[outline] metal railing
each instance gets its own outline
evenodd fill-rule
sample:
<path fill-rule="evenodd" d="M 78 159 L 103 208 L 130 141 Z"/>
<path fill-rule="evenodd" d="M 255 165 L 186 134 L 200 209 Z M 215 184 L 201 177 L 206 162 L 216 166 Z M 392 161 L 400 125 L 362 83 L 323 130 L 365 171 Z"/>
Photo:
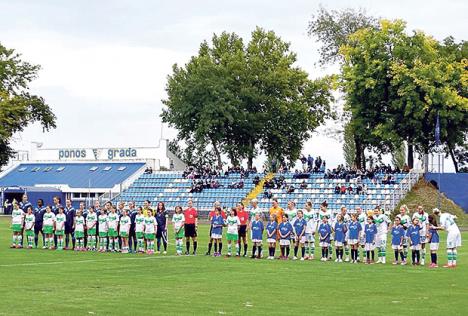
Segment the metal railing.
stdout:
<path fill-rule="evenodd" d="M 399 184 L 395 187 L 390 195 L 386 195 L 385 199 L 383 199 L 381 205 L 384 209 L 385 213 L 389 213 L 393 212 L 395 208 L 398 204 L 406 195 L 419 180 L 423 174 L 423 170 L 415 169 L 411 169 L 405 177 L 405 178 L 401 180 Z"/>

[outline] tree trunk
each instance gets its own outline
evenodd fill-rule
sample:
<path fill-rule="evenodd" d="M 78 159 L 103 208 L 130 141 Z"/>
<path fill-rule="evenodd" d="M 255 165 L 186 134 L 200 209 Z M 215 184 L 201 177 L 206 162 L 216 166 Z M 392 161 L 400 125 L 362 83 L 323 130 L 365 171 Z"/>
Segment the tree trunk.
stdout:
<path fill-rule="evenodd" d="M 214 149 L 216 157 L 217 157 L 217 161 L 218 169 L 222 169 L 222 164 L 221 155 L 219 150 L 215 142 L 212 140 L 213 149 Z"/>
<path fill-rule="evenodd" d="M 413 158 L 414 152 L 413 154 L 414 149 L 412 144 L 408 142 L 408 147 L 407 160 L 407 164 L 409 168 L 409 169 L 413 169 L 414 161 L 414 156 Z"/>
<path fill-rule="evenodd" d="M 452 161 L 453 162 L 456 173 L 459 173 L 459 168 L 458 163 L 455 156 L 454 149 L 449 146 L 449 151 Z"/>
<path fill-rule="evenodd" d="M 362 153 L 361 142 L 356 138 L 358 137 L 354 136 L 355 148 L 355 152 L 354 163 L 357 169 L 361 169 L 362 167 Z"/>
<path fill-rule="evenodd" d="M 362 167 L 364 169 L 366 169 L 366 161 L 365 150 L 363 146 L 360 147 L 362 147 L 361 149 L 361 153 L 362 157 L 361 155 Z"/>
<path fill-rule="evenodd" d="M 252 169 L 253 167 L 254 149 L 251 138 L 249 141 L 249 150 L 247 163 L 247 167 L 248 169 Z"/>

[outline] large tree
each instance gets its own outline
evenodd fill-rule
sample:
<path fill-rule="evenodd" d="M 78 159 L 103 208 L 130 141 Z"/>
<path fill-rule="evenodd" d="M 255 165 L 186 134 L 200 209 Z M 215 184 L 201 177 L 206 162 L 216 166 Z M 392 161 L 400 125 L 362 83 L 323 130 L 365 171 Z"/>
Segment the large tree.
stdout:
<path fill-rule="evenodd" d="M 42 97 L 32 94 L 29 90 L 29 85 L 37 76 L 40 66 L 31 64 L 22 60 L 20 54 L 16 53 L 14 49 L 8 49 L 0 43 L 0 144 L 0 166 L 5 165 L 15 152 L 10 145 L 11 139 L 14 134 L 23 131 L 25 127 L 34 122 L 39 122 L 46 131 L 55 127 L 55 116 Z"/>
<path fill-rule="evenodd" d="M 250 41 L 246 46 L 238 35 L 224 32 L 220 35 L 214 35 L 210 45 L 206 42 L 202 42 L 197 56 L 193 57 L 184 67 L 174 65 L 173 74 L 168 77 L 167 90 L 168 98 L 162 102 L 168 107 L 162 113 L 163 120 L 178 130 L 180 140 L 202 144 L 207 148 L 212 148 L 217 158 L 218 166 L 222 166 L 222 154 L 226 155 L 234 166 L 246 158 L 250 168 L 256 154 L 264 150 L 269 157 L 286 158 L 292 161 L 298 158 L 304 142 L 309 138 L 312 131 L 331 115 L 331 106 L 330 77 L 313 81 L 309 79 L 307 73 L 295 65 L 297 59 L 296 54 L 290 51 L 290 44 L 284 41 L 273 32 L 258 28 L 253 31 Z"/>

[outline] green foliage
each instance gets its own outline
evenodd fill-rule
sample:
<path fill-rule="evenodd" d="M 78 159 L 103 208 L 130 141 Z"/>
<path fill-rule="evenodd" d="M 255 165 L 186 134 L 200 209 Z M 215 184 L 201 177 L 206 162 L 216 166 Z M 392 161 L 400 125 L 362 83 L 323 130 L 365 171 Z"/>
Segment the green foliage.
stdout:
<path fill-rule="evenodd" d="M 0 166 L 7 163 L 9 158 L 15 153 L 10 146 L 10 139 L 16 133 L 23 131 L 25 127 L 34 122 L 39 122 L 43 127 L 45 131 L 55 127 L 55 116 L 42 97 L 34 95 L 29 92 L 29 83 L 35 79 L 40 68 L 38 65 L 33 65 L 20 59 L 21 56 L 12 49 L 8 49 L 0 44 L 0 145 Z"/>
<path fill-rule="evenodd" d="M 354 132 L 353 134 L 352 126 L 348 123 L 346 123 L 344 129 L 343 136 L 343 153 L 345 162 L 348 167 L 354 167 L 356 159 L 356 145 L 354 139 Z"/>
<path fill-rule="evenodd" d="M 404 142 L 401 142 L 399 146 L 395 146 L 395 148 L 392 153 L 392 157 L 391 162 L 394 168 L 404 169 L 402 168 L 404 167 L 406 160 L 406 148 Z"/>
<path fill-rule="evenodd" d="M 292 161 L 297 160 L 304 142 L 310 137 L 310 133 L 332 115 L 330 104 L 333 98 L 329 89 L 333 78 L 325 78 L 313 81 L 309 80 L 307 73 L 294 65 L 297 61 L 296 54 L 290 51 L 290 44 L 285 42 L 273 32 L 258 28 L 253 31 L 250 42 L 245 46 L 241 38 L 234 33 L 214 34 L 210 45 L 206 42 L 202 42 L 197 56 L 193 57 L 184 67 L 174 65 L 173 74 L 169 76 L 166 90 L 169 97 L 163 101 L 167 108 L 162 113 L 162 120 L 179 131 L 178 138 L 200 148 L 202 156 L 213 150 L 219 166 L 221 166 L 221 154 L 225 154 L 235 166 L 245 159 L 251 167 L 253 156 L 264 150 L 269 157 L 286 158 Z"/>

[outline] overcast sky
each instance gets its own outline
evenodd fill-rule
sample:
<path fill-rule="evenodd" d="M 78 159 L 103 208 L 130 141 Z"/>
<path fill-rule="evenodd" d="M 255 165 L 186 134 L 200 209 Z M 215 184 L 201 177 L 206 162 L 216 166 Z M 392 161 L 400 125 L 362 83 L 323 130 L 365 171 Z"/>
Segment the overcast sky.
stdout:
<path fill-rule="evenodd" d="M 332 70 L 316 67 L 318 44 L 306 34 L 307 23 L 321 3 L 328 9 L 365 8 L 369 14 L 389 18 L 401 18 L 407 21 L 409 29 L 421 29 L 439 39 L 452 35 L 458 40 L 467 38 L 467 22 L 468 2 L 460 0 L 442 1 L 310 1 L 257 1 L 253 0 L 221 1 L 208 1 L 78 0 L 74 1 L 52 0 L 0 0 L 0 41 L 4 46 L 15 49 L 22 54 L 24 59 L 42 66 L 39 77 L 32 85 L 33 92 L 44 97 L 57 116 L 57 129 L 44 134 L 38 125 L 28 127 L 23 133 L 15 136 L 16 148 L 28 148 L 30 140 L 44 142 L 44 147 L 145 146 L 156 146 L 161 133 L 160 114 L 166 78 L 174 63 L 184 64 L 196 53 L 200 42 L 224 30 L 238 33 L 248 41 L 251 31 L 257 26 L 273 30 L 285 40 L 291 42 L 292 50 L 298 53 L 298 64 L 314 78 Z M 325 157 L 330 167 L 343 162 L 340 144 L 334 140 L 318 134 L 306 144 L 304 152 Z M 164 127 L 164 138 L 173 138 L 176 133 Z"/>

